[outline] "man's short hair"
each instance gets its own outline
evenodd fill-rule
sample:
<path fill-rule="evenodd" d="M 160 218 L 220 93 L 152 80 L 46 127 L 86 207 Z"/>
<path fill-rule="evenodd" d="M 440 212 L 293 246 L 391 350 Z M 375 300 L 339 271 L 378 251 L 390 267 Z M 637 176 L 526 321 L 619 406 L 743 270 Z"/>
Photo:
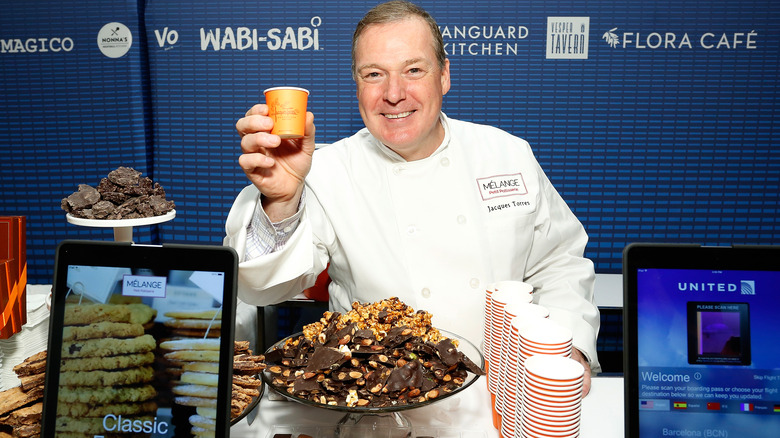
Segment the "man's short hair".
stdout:
<path fill-rule="evenodd" d="M 355 59 L 357 42 L 359 38 L 368 26 L 375 24 L 384 24 L 399 21 L 410 18 L 417 17 L 423 19 L 430 29 L 433 38 L 434 50 L 437 60 L 440 69 L 444 68 L 446 57 L 442 36 L 437 23 L 429 13 L 420 7 L 408 1 L 400 0 L 393 0 L 378 5 L 367 12 L 357 25 L 353 35 L 351 50 L 353 79 L 357 79 L 357 68 Z"/>

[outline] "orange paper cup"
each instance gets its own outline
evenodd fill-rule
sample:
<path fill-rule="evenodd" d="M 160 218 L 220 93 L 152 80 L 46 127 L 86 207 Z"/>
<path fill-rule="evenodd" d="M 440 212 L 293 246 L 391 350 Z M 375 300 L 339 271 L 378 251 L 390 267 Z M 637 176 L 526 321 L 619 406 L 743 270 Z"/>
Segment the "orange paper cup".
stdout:
<path fill-rule="evenodd" d="M 275 121 L 271 133 L 279 136 L 284 139 L 299 138 L 304 137 L 307 106 L 309 91 L 305 89 L 296 87 L 275 87 L 264 90 L 264 93 L 269 110 L 269 116 Z"/>
<path fill-rule="evenodd" d="M 491 394 L 491 404 L 492 418 L 493 424 L 495 429 L 500 431 L 501 427 L 501 417 L 495 407 L 495 402 L 496 396 L 493 394 Z"/>

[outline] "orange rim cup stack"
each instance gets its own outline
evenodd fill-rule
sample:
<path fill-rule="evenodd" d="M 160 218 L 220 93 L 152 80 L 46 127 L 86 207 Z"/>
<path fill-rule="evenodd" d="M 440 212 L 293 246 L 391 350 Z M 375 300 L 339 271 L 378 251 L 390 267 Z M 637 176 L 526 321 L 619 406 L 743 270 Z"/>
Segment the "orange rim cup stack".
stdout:
<path fill-rule="evenodd" d="M 502 361 L 503 365 L 499 379 L 504 389 L 499 394 L 496 398 L 496 410 L 501 413 L 500 434 L 503 438 L 512 438 L 521 436 L 518 429 L 521 407 L 521 378 L 522 368 L 519 355 L 520 347 L 519 326 L 533 324 L 535 320 L 548 318 L 549 310 L 543 306 L 523 301 L 508 302 L 504 308 L 505 315 L 509 322 L 505 319 L 507 335 L 505 335 L 503 345 L 507 347 L 502 349 Z"/>
<path fill-rule="evenodd" d="M 525 437 L 548 437 L 571 438 L 579 437 L 582 391 L 584 380 L 584 367 L 577 361 L 568 357 L 545 355 L 537 355 L 527 358 L 523 371 L 523 408 L 518 428 Z"/>
<path fill-rule="evenodd" d="M 483 343 L 483 353 L 485 364 L 485 371 L 489 373 L 489 368 L 490 360 L 489 360 L 492 329 L 491 330 L 492 322 L 493 306 L 492 295 L 495 289 L 493 284 L 491 282 L 486 289 L 485 312 L 485 319 L 483 331 L 484 332 Z M 485 379 L 487 385 L 488 379 Z"/>
<path fill-rule="evenodd" d="M 485 337 L 490 343 L 488 356 L 490 363 L 487 375 L 488 379 L 488 389 L 492 395 L 493 419 L 494 427 L 500 431 L 503 413 L 503 401 L 508 385 L 501 379 L 507 377 L 503 369 L 507 366 L 505 362 L 508 353 L 506 344 L 509 339 L 509 329 L 512 316 L 506 314 L 504 307 L 511 303 L 532 302 L 533 285 L 517 281 L 502 281 L 494 284 L 493 291 L 489 308 L 491 315 L 485 320 L 489 322 L 489 327 L 485 330 L 491 333 Z"/>

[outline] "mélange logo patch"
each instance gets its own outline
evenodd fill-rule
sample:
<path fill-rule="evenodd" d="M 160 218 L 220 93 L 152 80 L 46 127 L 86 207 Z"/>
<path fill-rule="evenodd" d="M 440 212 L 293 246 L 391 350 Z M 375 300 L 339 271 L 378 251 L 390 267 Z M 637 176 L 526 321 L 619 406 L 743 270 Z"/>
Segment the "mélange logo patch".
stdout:
<path fill-rule="evenodd" d="M 521 173 L 514 174 L 498 175 L 476 179 L 479 188 L 482 199 L 485 200 L 501 197 L 523 195 L 528 194 L 528 190 Z"/>
<path fill-rule="evenodd" d="M 167 277 L 137 275 L 124 275 L 122 282 L 122 295 L 127 296 L 131 296 L 157 298 L 165 298 L 166 294 Z"/>

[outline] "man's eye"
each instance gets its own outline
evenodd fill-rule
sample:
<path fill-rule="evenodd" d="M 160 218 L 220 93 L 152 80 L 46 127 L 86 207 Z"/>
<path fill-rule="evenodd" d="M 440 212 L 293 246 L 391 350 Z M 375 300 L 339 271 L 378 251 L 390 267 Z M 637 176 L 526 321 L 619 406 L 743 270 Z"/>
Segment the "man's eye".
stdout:
<path fill-rule="evenodd" d="M 364 80 L 369 80 L 373 81 L 378 79 L 382 77 L 380 72 L 368 72 L 362 75 Z"/>
<path fill-rule="evenodd" d="M 424 75 L 426 71 L 422 68 L 417 67 L 413 67 L 408 69 L 406 74 L 409 76 L 414 77 L 419 77 Z"/>

